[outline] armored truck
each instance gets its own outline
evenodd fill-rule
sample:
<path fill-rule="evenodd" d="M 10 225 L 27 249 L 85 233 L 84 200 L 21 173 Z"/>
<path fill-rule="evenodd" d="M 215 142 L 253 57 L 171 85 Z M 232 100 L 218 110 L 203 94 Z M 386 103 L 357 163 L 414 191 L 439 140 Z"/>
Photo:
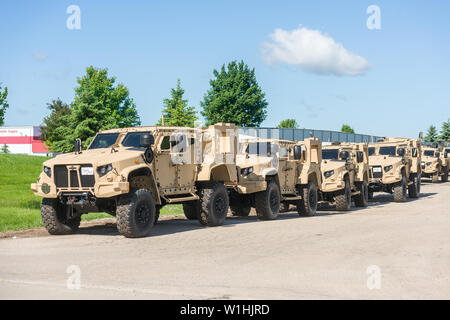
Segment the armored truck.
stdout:
<path fill-rule="evenodd" d="M 382 141 L 369 144 L 369 164 L 370 168 L 369 173 L 370 177 L 369 190 L 369 198 L 372 198 L 374 192 L 385 192 L 393 194 L 395 202 L 405 202 L 408 194 L 410 198 L 418 198 L 420 194 L 421 174 L 421 139 L 395 138 L 386 138 Z"/>
<path fill-rule="evenodd" d="M 232 133 L 238 131 L 233 124 L 219 123 L 205 128 L 155 127 L 139 127 L 107 130 L 99 132 L 84 151 L 81 147 L 81 141 L 77 139 L 74 152 L 63 154 L 44 162 L 43 170 L 36 183 L 31 184 L 31 188 L 35 195 L 43 197 L 41 209 L 41 213 L 44 225 L 50 234 L 67 234 L 76 231 L 80 224 L 81 215 L 91 212 L 106 212 L 116 217 L 117 227 L 120 233 L 127 237 L 141 237 L 148 234 L 157 220 L 160 208 L 167 204 L 181 203 L 187 215 L 198 220 L 204 226 L 216 226 L 222 224 L 226 217 L 229 206 L 227 187 L 235 185 L 237 181 L 237 174 L 235 162 L 237 144 L 233 143 Z"/>
<path fill-rule="evenodd" d="M 433 183 L 438 183 L 440 175 L 442 183 L 448 181 L 448 169 L 447 160 L 444 153 L 442 158 L 441 153 L 438 148 L 425 147 L 423 149 L 421 162 L 422 172 L 422 177 L 431 178 Z"/>
<path fill-rule="evenodd" d="M 323 146 L 321 167 L 322 171 L 322 182 L 319 193 L 320 200 L 335 203 L 337 211 L 346 211 L 351 209 L 352 199 L 357 207 L 368 207 L 368 192 L 369 176 L 368 147 L 367 143 L 342 143 L 336 142 L 331 145 Z"/>
<path fill-rule="evenodd" d="M 230 207 L 233 215 L 244 216 L 249 214 L 251 207 L 255 208 L 257 215 L 262 219 L 268 220 L 277 218 L 280 206 L 286 211 L 290 204 L 295 205 L 300 215 L 311 216 L 316 213 L 317 205 L 317 190 L 321 183 L 320 163 L 321 159 L 321 140 L 316 138 L 310 138 L 296 142 L 283 140 L 271 139 L 242 140 L 236 164 L 238 169 L 238 182 L 235 188 L 230 193 Z"/>

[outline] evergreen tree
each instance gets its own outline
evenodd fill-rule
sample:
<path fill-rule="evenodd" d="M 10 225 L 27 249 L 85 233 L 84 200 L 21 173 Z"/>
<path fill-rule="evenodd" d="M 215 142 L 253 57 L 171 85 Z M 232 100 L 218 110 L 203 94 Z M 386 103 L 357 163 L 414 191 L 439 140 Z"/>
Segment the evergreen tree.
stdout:
<path fill-rule="evenodd" d="M 8 146 L 7 147 L 6 143 L 4 143 L 1 149 L 1 153 L 7 154 L 10 153 Z"/>
<path fill-rule="evenodd" d="M 220 71 L 214 70 L 213 73 L 215 78 L 210 81 L 210 88 L 205 95 L 201 105 L 203 109 L 201 113 L 206 119 L 206 124 L 208 125 L 220 122 L 225 122 L 234 123 L 243 127 L 259 126 L 263 122 L 266 117 L 268 104 L 265 99 L 265 95 L 257 83 L 254 69 L 250 69 L 243 61 L 239 62 L 233 61 L 227 65 L 227 69 L 224 64 Z"/>
<path fill-rule="evenodd" d="M 430 125 L 430 126 L 428 129 L 427 134 L 424 138 L 423 141 L 426 142 L 433 142 L 437 141 L 438 137 L 438 135 L 436 127 L 434 125 Z"/>
<path fill-rule="evenodd" d="M 450 119 L 447 119 L 449 120 L 443 122 L 442 125 L 441 129 L 440 136 L 439 135 L 440 140 L 446 141 L 450 141 Z"/>
<path fill-rule="evenodd" d="M 163 113 L 164 119 L 164 125 L 171 126 L 178 126 L 193 127 L 195 122 L 198 118 L 195 111 L 194 107 L 188 107 L 188 101 L 183 99 L 184 89 L 181 88 L 180 79 L 178 79 L 176 88 L 171 90 L 171 97 L 164 99 L 163 103 L 164 105 Z M 161 118 L 156 125 L 162 125 Z"/>

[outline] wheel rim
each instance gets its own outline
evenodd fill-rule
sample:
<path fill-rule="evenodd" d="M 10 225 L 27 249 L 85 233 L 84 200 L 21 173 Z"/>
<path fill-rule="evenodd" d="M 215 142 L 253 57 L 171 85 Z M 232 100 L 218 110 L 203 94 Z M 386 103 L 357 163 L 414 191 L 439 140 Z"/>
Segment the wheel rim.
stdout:
<path fill-rule="evenodd" d="M 221 196 L 217 196 L 214 201 L 213 208 L 214 206 L 214 212 L 215 212 L 219 215 L 223 215 L 225 211 L 226 214 L 226 203 L 225 199 Z"/>
<path fill-rule="evenodd" d="M 138 206 L 135 213 L 136 221 L 136 222 L 139 227 L 143 227 L 147 226 L 150 221 L 151 212 L 149 207 L 145 202 L 138 205 Z"/>

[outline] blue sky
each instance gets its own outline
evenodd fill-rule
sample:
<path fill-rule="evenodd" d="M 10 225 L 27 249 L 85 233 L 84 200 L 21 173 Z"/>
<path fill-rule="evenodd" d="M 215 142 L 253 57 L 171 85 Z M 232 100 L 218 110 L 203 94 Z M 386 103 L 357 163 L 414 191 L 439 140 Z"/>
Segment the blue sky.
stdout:
<path fill-rule="evenodd" d="M 129 88 L 144 125 L 153 125 L 159 118 L 164 100 L 179 77 L 190 104 L 200 111 L 200 102 L 208 88 L 213 69 L 233 60 L 242 60 L 255 69 L 258 82 L 265 92 L 268 103 L 268 115 L 262 126 L 275 126 L 284 118 L 295 118 L 301 127 L 321 129 L 339 130 L 343 123 L 348 123 L 359 133 L 390 136 L 417 136 L 418 132 L 433 124 L 440 128 L 442 122 L 450 117 L 450 1 L 440 1 L 194 1 L 19 1 L 1 0 L 0 6 L 0 82 L 9 89 L 8 99 L 10 106 L 6 114 L 6 125 L 39 125 L 43 117 L 48 114 L 45 104 L 58 97 L 69 104 L 72 100 L 77 77 L 83 76 L 86 66 L 106 67 L 112 75 Z M 291 61 L 308 54 L 308 48 L 301 47 L 291 60 L 278 58 L 269 63 L 264 50 L 265 44 L 275 42 L 272 36 L 277 28 L 288 33 L 300 28 L 342 45 L 345 50 L 367 62 L 365 70 L 357 75 L 319 74 L 307 66 L 315 61 L 315 55 L 307 55 L 308 62 L 297 64 Z M 81 30 L 70 30 L 66 27 L 67 7 L 72 4 L 79 5 L 81 12 Z M 365 12 L 369 5 L 378 5 L 381 11 L 381 30 L 369 30 L 365 24 L 369 15 Z"/>

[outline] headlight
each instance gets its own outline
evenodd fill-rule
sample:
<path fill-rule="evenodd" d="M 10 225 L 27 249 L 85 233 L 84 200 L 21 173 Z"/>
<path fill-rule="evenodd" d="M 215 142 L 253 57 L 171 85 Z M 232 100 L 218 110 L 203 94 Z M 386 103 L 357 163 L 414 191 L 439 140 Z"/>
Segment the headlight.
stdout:
<path fill-rule="evenodd" d="M 334 175 L 334 170 L 332 170 L 324 172 L 324 177 L 327 178 L 332 177 L 330 176 Z"/>
<path fill-rule="evenodd" d="M 51 177 L 51 168 L 46 166 L 44 166 L 44 172 L 48 175 L 46 176 Z"/>
<path fill-rule="evenodd" d="M 100 177 L 104 176 L 104 175 L 112 170 L 112 164 L 107 164 L 109 165 L 100 166 L 97 168 L 97 172 L 99 176 Z"/>
<path fill-rule="evenodd" d="M 431 162 L 427 162 L 426 165 L 429 166 L 433 163 Z"/>
<path fill-rule="evenodd" d="M 249 168 L 245 168 L 241 169 L 241 175 L 246 176 L 252 173 L 254 169 L 253 167 L 247 167 Z"/>
<path fill-rule="evenodd" d="M 391 171 L 390 170 L 394 167 L 391 165 L 387 166 L 385 166 L 384 169 L 385 172 Z"/>

